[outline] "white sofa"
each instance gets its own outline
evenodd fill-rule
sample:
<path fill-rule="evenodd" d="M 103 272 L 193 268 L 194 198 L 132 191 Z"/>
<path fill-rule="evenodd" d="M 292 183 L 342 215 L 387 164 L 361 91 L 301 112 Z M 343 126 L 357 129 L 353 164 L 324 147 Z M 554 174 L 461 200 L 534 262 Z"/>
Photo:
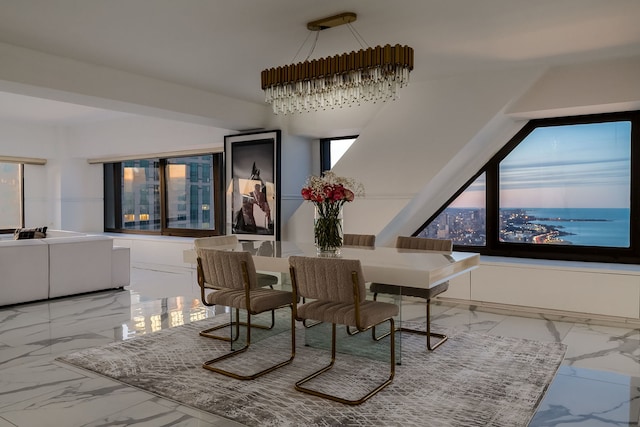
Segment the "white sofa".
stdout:
<path fill-rule="evenodd" d="M 53 230 L 43 239 L 15 240 L 0 240 L 0 306 L 59 297 L 88 292 L 118 288 L 129 284 L 130 257 L 128 248 L 114 247 L 112 237 L 97 235 L 87 235 L 79 233 Z"/>
<path fill-rule="evenodd" d="M 0 240 L 0 305 L 5 305 L 38 300 L 47 299 L 49 295 L 49 264 L 48 245 L 42 240 L 37 239 L 33 240 Z"/>

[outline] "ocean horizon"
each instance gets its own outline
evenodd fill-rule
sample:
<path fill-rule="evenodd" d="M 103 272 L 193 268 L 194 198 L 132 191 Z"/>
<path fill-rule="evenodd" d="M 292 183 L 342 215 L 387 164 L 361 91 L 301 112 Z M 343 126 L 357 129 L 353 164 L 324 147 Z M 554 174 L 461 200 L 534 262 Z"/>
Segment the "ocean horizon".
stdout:
<path fill-rule="evenodd" d="M 532 223 L 549 225 L 571 235 L 562 236 L 562 240 L 575 245 L 611 247 L 630 247 L 630 208 L 503 208 L 500 210 L 521 210 L 536 218 Z"/>

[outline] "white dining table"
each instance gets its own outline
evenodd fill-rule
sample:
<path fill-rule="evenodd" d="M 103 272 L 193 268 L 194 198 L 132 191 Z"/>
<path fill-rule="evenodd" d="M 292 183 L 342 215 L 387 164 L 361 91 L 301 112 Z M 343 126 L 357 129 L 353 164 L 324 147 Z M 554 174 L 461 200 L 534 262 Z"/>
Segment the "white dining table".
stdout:
<path fill-rule="evenodd" d="M 442 252 L 381 247 L 369 248 L 353 246 L 342 246 L 340 257 L 346 259 L 357 259 L 361 261 L 365 281 L 420 288 L 430 288 L 476 268 L 479 264 L 480 257 L 478 253 L 464 252 Z M 246 241 L 238 244 L 237 249 L 241 249 L 252 253 L 256 269 L 261 271 L 289 273 L 289 256 L 308 256 L 315 257 L 319 256 L 313 243 L 281 241 Z"/>
<path fill-rule="evenodd" d="M 339 258 L 360 260 L 365 282 L 376 282 L 407 287 L 430 288 L 477 268 L 480 260 L 480 254 L 468 252 L 445 252 L 379 247 L 371 248 L 355 246 L 342 246 Z M 246 251 L 252 254 L 256 270 L 264 272 L 282 273 L 282 282 L 290 286 L 289 271 L 289 256 L 301 256 L 320 257 L 313 243 L 281 241 L 243 241 L 233 245 L 218 246 L 217 249 L 224 250 Z M 363 337 L 357 338 L 353 336 L 346 340 L 339 340 L 338 351 L 357 354 L 360 349 L 366 357 L 376 357 L 377 352 L 372 350 L 373 340 Z M 305 344 L 312 346 L 328 346 L 328 341 L 319 330 L 314 337 L 315 327 L 305 330 Z M 396 333 L 396 361 L 401 364 L 402 347 L 400 335 Z M 402 298 L 400 292 L 391 298 L 395 303 L 402 307 Z M 185 253 L 184 258 L 195 262 L 195 253 Z M 402 308 L 401 310 L 396 323 L 402 323 Z M 355 345 L 355 340 L 361 340 Z M 386 357 L 383 350 L 382 356 Z"/>

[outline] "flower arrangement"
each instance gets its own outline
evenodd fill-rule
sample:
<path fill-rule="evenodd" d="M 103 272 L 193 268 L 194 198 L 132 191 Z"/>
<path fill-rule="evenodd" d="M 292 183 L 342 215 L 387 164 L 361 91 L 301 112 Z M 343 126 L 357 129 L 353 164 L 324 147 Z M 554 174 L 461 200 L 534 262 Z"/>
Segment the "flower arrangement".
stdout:
<path fill-rule="evenodd" d="M 321 176 L 310 176 L 301 191 L 303 199 L 313 203 L 315 208 L 314 236 L 317 247 L 320 252 L 336 252 L 342 245 L 342 208 L 345 203 L 353 201 L 356 196 L 364 195 L 364 187 L 351 178 L 339 177 L 334 172 L 328 171 Z"/>

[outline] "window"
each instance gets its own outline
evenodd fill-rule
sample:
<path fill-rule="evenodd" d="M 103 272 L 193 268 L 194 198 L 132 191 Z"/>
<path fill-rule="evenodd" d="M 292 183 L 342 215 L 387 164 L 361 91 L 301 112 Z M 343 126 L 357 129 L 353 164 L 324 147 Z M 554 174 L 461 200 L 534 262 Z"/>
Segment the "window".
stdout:
<path fill-rule="evenodd" d="M 133 160 L 117 163 L 105 164 L 105 230 L 110 231 L 145 232 L 156 234 L 190 235 L 194 236 L 218 234 L 223 226 L 220 169 L 221 155 L 214 154 L 160 159 L 147 159 Z"/>
<path fill-rule="evenodd" d="M 23 223 L 23 213 L 22 215 L 23 204 L 22 183 L 23 169 L 22 165 L 17 163 L 8 163 L 0 162 L 0 231 L 11 232 L 15 229 L 21 227 Z"/>
<path fill-rule="evenodd" d="M 486 183 L 485 172 L 478 177 L 458 196 L 437 217 L 431 221 L 428 226 L 421 230 L 418 236 L 422 237 L 453 240 L 456 245 L 473 246 L 486 246 L 486 210 L 485 206 L 486 196 Z"/>
<path fill-rule="evenodd" d="M 329 139 L 323 139 L 320 141 L 321 145 L 321 167 L 323 172 L 332 169 L 338 161 L 346 152 L 356 140 L 358 136 L 348 136 L 350 137 L 345 137 Z"/>
<path fill-rule="evenodd" d="M 619 113 L 531 121 L 460 191 L 415 234 L 426 237 L 451 238 L 457 250 L 468 248 L 492 255 L 612 262 L 640 262 L 640 241 L 637 236 L 638 224 L 632 220 L 640 199 L 634 184 L 638 181 L 640 132 L 640 112 Z"/>

